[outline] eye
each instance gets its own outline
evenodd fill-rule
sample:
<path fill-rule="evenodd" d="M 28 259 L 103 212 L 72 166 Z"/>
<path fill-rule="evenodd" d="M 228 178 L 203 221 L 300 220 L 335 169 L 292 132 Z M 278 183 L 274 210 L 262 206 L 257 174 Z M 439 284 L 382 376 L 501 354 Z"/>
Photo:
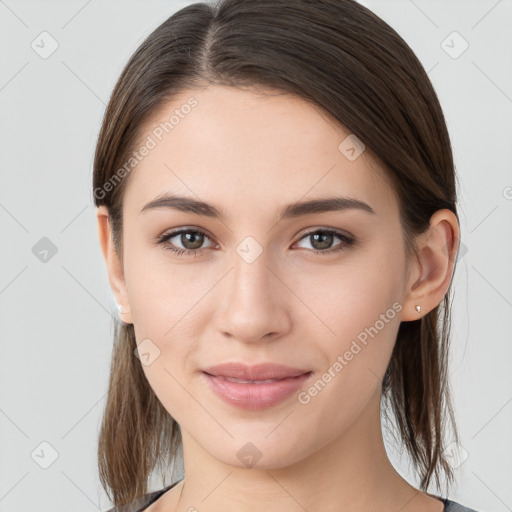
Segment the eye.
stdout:
<path fill-rule="evenodd" d="M 353 239 L 336 230 L 328 229 L 318 229 L 307 233 L 299 240 L 305 240 L 309 241 L 314 253 L 323 254 L 330 254 L 347 249 L 352 246 L 355 242 Z M 342 242 L 332 245 L 335 238 L 338 238 Z"/>
<path fill-rule="evenodd" d="M 196 255 L 205 250 L 205 248 L 200 248 L 205 239 L 211 239 L 204 231 L 196 229 L 181 229 L 163 235 L 157 239 L 158 243 L 163 245 L 164 248 L 173 252 L 179 255 L 185 254 L 188 255 Z M 176 247 L 175 243 L 167 243 L 174 238 L 177 238 L 177 242 L 182 244 L 184 248 Z"/>
<path fill-rule="evenodd" d="M 190 255 L 197 256 L 209 247 L 201 247 L 206 240 L 211 240 L 209 236 L 203 231 L 199 229 L 183 228 L 163 235 L 157 238 L 157 243 L 162 245 L 167 250 L 179 255 Z M 328 229 L 318 229 L 307 233 L 298 241 L 305 240 L 309 240 L 312 250 L 308 251 L 318 254 L 330 254 L 347 249 L 355 243 L 353 239 L 336 230 Z M 333 242 L 336 237 L 341 241 L 333 246 Z M 212 242 L 211 247 L 216 246 Z M 175 245 L 180 243 L 182 247 Z M 174 238 L 178 239 L 171 243 Z"/>

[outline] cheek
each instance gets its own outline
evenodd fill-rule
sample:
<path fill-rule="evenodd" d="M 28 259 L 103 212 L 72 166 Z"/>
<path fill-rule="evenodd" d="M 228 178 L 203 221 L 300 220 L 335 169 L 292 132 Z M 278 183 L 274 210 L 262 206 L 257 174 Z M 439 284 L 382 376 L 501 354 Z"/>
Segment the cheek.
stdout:
<path fill-rule="evenodd" d="M 142 367 L 151 388 L 165 409 L 178 423 L 186 425 L 190 414 L 190 395 L 186 392 L 193 389 L 194 381 L 194 364 L 198 348 L 197 344 L 200 337 L 201 320 L 198 316 L 198 303 L 205 291 L 194 288 L 193 284 L 187 281 L 182 273 L 163 270 L 161 265 L 154 264 L 140 271 L 144 279 L 132 281 L 133 305 L 132 309 L 135 333 L 137 344 L 146 343 L 150 351 L 157 355 L 151 363 Z"/>
<path fill-rule="evenodd" d="M 167 255 L 165 249 L 158 247 L 150 247 L 148 243 L 135 240 L 130 244 L 128 238 L 125 262 L 125 276 L 134 323 L 141 333 L 148 331 L 160 337 L 166 336 L 170 337 L 175 329 L 183 323 L 189 323 L 189 317 L 194 317 L 194 307 L 210 287 L 204 271 L 205 267 L 201 265 L 178 263 L 174 256 Z"/>
<path fill-rule="evenodd" d="M 188 424 L 189 417 L 191 413 L 191 396 L 185 390 L 192 390 L 191 383 L 186 381 L 186 376 L 179 371 L 180 366 L 178 358 L 176 366 L 170 363 L 169 358 L 164 349 L 159 357 L 153 361 L 150 365 L 142 365 L 142 369 L 151 388 L 158 400 L 172 418 L 183 426 Z M 176 358 L 180 357 L 176 354 Z"/>
<path fill-rule="evenodd" d="M 189 386 L 188 379 L 198 351 L 197 342 L 204 324 L 204 316 L 201 312 L 204 298 L 216 280 L 205 277 L 205 272 L 199 271 L 198 266 L 172 263 L 166 256 L 164 250 L 144 248 L 141 243 L 134 243 L 126 252 L 125 265 L 125 275 L 137 344 L 143 344 L 140 349 L 150 354 L 151 363 L 146 365 L 141 363 L 144 372 L 151 386 L 161 401 L 171 414 L 186 409 L 187 394 L 182 391 Z M 173 411 L 167 408 L 172 404 Z"/>
<path fill-rule="evenodd" d="M 308 306 L 301 318 L 301 330 L 307 330 L 323 356 L 324 366 L 318 390 L 325 384 L 326 392 L 321 391 L 323 398 L 313 400 L 319 404 L 324 401 L 338 400 L 340 395 L 344 396 L 344 403 L 350 403 L 353 399 L 352 407 L 359 407 L 353 389 L 369 398 L 379 385 L 389 362 L 399 328 L 402 308 L 401 281 L 402 263 L 397 256 L 393 257 L 393 250 L 380 250 L 373 253 L 360 258 L 351 258 L 337 266 L 325 267 L 320 271 L 301 269 L 296 275 L 304 276 L 296 280 L 296 293 Z M 315 391 L 304 398 L 306 402 Z"/>
<path fill-rule="evenodd" d="M 316 350 L 321 353 L 324 364 L 319 370 L 315 380 L 297 396 L 302 416 L 307 419 L 309 429 L 323 431 L 326 439 L 333 439 L 352 424 L 375 396 L 379 396 L 382 379 L 389 363 L 400 323 L 401 304 L 389 291 L 393 286 L 387 279 L 379 285 L 366 274 L 357 279 L 346 275 L 344 279 L 333 279 L 329 287 L 329 291 L 316 297 L 316 304 L 323 313 L 322 319 L 335 334 L 322 325 L 321 329 L 322 335 L 317 334 L 320 329 L 310 328 L 310 336 L 314 336 Z M 316 319 L 312 326 L 319 326 Z"/>
<path fill-rule="evenodd" d="M 303 309 L 304 316 L 314 325 L 321 338 L 329 342 L 330 346 L 341 348 L 350 340 L 377 323 L 380 337 L 393 343 L 395 338 L 388 326 L 397 324 L 402 298 L 403 263 L 392 247 L 387 250 L 385 246 L 368 251 L 360 251 L 349 255 L 335 264 L 329 265 L 301 263 L 288 272 L 287 281 L 293 283 L 293 290 L 303 301 L 307 307 Z"/>

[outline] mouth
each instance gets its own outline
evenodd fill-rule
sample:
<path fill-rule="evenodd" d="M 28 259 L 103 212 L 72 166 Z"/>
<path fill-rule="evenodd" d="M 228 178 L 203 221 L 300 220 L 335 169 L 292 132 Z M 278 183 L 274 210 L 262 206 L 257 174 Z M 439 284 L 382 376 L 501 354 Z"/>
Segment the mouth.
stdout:
<path fill-rule="evenodd" d="M 313 373 L 312 371 L 306 372 L 295 376 L 280 378 L 258 379 L 245 379 L 220 375 L 215 375 L 203 371 L 202 374 L 214 395 L 230 405 L 247 410 L 262 410 L 273 406 L 283 401 L 301 388 L 302 385 L 310 378 Z"/>

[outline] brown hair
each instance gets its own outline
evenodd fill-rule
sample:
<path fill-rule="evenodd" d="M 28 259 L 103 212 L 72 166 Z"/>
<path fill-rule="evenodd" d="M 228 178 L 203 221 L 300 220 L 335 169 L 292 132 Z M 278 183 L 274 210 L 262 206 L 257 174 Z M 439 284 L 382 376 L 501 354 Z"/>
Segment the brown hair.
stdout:
<path fill-rule="evenodd" d="M 392 183 L 398 199 L 407 255 L 415 255 L 415 236 L 427 230 L 432 213 L 445 208 L 456 214 L 455 173 L 451 145 L 443 113 L 428 75 L 406 42 L 383 20 L 353 0 L 221 0 L 216 4 L 196 3 L 177 11 L 148 36 L 127 63 L 114 89 L 103 119 L 95 153 L 93 183 L 95 204 L 108 206 L 115 248 L 122 260 L 122 201 L 127 179 L 112 183 L 138 142 L 142 124 L 179 92 L 212 84 L 265 88 L 295 95 L 320 107 L 360 139 L 369 148 Z M 426 490 L 434 475 L 438 489 L 443 478 L 450 486 L 455 476 L 443 452 L 446 421 L 450 420 L 452 440 L 458 441 L 447 374 L 450 321 L 451 284 L 440 305 L 420 319 L 401 323 L 391 360 L 382 382 L 382 398 L 390 402 L 399 434 L 421 479 L 421 490 Z M 116 321 L 109 389 L 99 438 L 98 459 L 101 483 L 115 505 L 125 504 L 148 492 L 148 479 L 157 466 L 164 469 L 172 463 L 181 444 L 180 427 L 162 406 L 149 385 L 134 352 L 136 343 L 133 326 Z"/>

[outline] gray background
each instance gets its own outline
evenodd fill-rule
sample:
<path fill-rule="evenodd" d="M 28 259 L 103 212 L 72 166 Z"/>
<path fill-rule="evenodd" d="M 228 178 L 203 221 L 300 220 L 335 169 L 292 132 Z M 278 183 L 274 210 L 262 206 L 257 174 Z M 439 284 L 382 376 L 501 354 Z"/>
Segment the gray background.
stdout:
<path fill-rule="evenodd" d="M 143 39 L 171 14 L 191 1 L 40 1 L 0 0 L 0 103 L 1 107 L 0 150 L 0 511 L 98 511 L 110 507 L 97 477 L 96 454 L 98 429 L 105 398 L 112 343 L 111 316 L 116 314 L 99 245 L 91 187 L 93 150 L 105 105 L 123 65 Z M 363 2 L 396 29 L 415 51 L 431 77 L 445 113 L 453 143 L 459 182 L 459 207 L 463 243 L 454 282 L 455 292 L 453 327 L 452 382 L 462 446 L 452 458 L 459 484 L 450 497 L 480 511 L 512 511 L 512 269 L 512 143 L 512 0 L 472 0 L 367 0 Z M 389 456 L 407 479 L 417 485 L 392 445 Z M 50 50 L 53 39 L 59 44 L 55 52 L 43 59 L 40 53 Z M 470 46 L 460 55 L 465 39 Z"/>

